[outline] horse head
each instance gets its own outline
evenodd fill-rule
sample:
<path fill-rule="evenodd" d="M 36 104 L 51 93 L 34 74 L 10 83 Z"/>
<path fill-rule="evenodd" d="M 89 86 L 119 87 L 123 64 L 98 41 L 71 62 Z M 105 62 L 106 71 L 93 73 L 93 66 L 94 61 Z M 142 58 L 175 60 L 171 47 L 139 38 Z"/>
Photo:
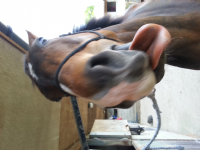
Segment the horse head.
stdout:
<path fill-rule="evenodd" d="M 64 95 L 63 91 L 75 96 L 87 98 L 87 99 L 101 107 L 111 107 L 126 108 L 130 107 L 138 100 L 148 95 L 156 84 L 161 80 L 164 74 L 165 55 L 164 50 L 168 46 L 170 39 L 170 33 L 162 26 L 154 24 L 148 24 L 143 26 L 133 35 L 131 35 L 132 41 L 128 42 L 124 42 L 115 32 L 103 29 L 95 31 L 105 36 L 115 40 L 105 39 L 101 39 L 97 41 L 93 41 L 88 44 L 79 52 L 74 55 L 64 64 L 59 73 L 58 78 L 59 84 L 62 90 L 55 84 L 55 74 L 58 67 L 68 54 L 79 46 L 92 39 L 98 37 L 98 35 L 91 33 L 81 33 L 47 40 L 41 37 L 37 37 L 28 31 L 30 49 L 25 60 L 25 70 L 28 75 L 33 81 L 45 97 L 51 100 L 56 101 L 60 100 Z"/>

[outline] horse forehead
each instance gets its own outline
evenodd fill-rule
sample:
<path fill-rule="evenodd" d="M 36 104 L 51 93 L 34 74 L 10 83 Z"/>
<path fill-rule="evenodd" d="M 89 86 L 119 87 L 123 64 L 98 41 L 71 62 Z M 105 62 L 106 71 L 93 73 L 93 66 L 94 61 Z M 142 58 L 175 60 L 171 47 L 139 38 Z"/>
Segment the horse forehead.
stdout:
<path fill-rule="evenodd" d="M 80 33 L 78 34 L 70 35 L 58 38 L 57 37 L 58 40 L 61 39 L 65 41 L 66 42 L 71 43 L 75 43 L 76 45 L 77 42 L 81 43 L 79 42 L 84 42 L 88 40 L 93 38 L 98 37 L 98 35 L 91 33 Z"/>
<path fill-rule="evenodd" d="M 111 49 L 109 48 L 113 45 L 116 45 L 121 44 L 115 41 L 104 39 L 100 39 L 102 40 L 94 41 L 90 43 L 85 47 L 84 52 L 93 53 L 91 54 L 96 54 L 106 50 Z"/>
<path fill-rule="evenodd" d="M 93 38 L 98 37 L 98 36 L 94 35 L 92 37 L 90 33 L 90 36 L 86 35 L 78 36 L 79 35 L 72 37 L 67 37 L 60 40 L 52 41 L 48 47 L 46 47 L 46 52 L 45 50 L 44 54 L 50 54 L 55 56 L 56 54 L 60 54 L 64 52 L 65 53 L 69 53 L 76 49 L 77 48 Z M 114 44 L 117 44 L 118 42 L 110 40 L 105 39 L 101 39 L 97 41 L 93 41 L 87 44 L 81 51 L 92 53 L 97 53 L 102 51 Z M 52 51 L 54 51 L 53 55 L 52 52 Z"/>
<path fill-rule="evenodd" d="M 60 62 L 60 60 L 62 60 L 70 53 L 78 47 L 80 46 L 89 40 L 93 38 L 98 37 L 99 36 L 93 33 L 80 33 L 80 34 L 65 36 L 67 37 L 63 37 L 52 39 L 50 39 L 46 46 L 42 47 L 37 47 L 37 44 L 33 45 L 30 52 L 31 54 L 30 62 L 34 64 L 39 66 L 48 64 L 49 66 L 49 63 L 54 66 L 56 65 L 57 66 Z M 81 50 L 82 54 L 82 57 L 84 57 L 84 54 L 89 53 L 95 54 L 99 53 L 107 48 L 111 45 L 116 44 L 116 42 L 114 41 L 105 39 L 101 39 L 101 40 L 90 42 L 92 43 L 88 43 L 85 48 Z M 74 57 L 78 56 L 77 53 Z"/>
<path fill-rule="evenodd" d="M 79 33 L 81 34 L 71 35 L 66 36 L 53 39 L 50 39 L 48 44 L 47 45 L 44 49 L 45 50 L 49 50 L 44 52 L 47 53 L 54 51 L 57 52 L 58 50 L 60 51 L 65 50 L 66 52 L 66 50 L 70 52 L 76 48 L 80 46 L 87 41 L 98 36 L 95 35 L 86 33 Z"/>

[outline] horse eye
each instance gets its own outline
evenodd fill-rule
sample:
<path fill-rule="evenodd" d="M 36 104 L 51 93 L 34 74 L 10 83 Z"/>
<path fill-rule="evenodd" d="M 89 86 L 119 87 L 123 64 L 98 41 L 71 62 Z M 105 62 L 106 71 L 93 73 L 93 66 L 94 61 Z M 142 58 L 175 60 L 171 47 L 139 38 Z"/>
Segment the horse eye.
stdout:
<path fill-rule="evenodd" d="M 47 40 L 45 39 L 43 39 L 42 43 L 44 46 L 47 42 Z"/>
<path fill-rule="evenodd" d="M 38 40 L 40 41 L 44 38 L 42 37 L 38 38 Z"/>
<path fill-rule="evenodd" d="M 39 37 L 37 41 L 42 45 L 44 45 L 49 41 L 47 40 L 42 37 L 40 37 L 40 39 Z"/>

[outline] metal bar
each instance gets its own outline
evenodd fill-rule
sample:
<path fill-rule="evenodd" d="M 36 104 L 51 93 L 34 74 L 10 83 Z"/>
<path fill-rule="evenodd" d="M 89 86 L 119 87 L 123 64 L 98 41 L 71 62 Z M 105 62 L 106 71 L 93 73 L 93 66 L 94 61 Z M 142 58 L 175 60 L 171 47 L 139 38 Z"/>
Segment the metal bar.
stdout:
<path fill-rule="evenodd" d="M 82 150 L 89 150 L 88 144 L 87 141 L 85 134 L 85 133 L 82 121 L 81 116 L 78 105 L 76 97 L 72 96 L 70 96 L 71 101 L 73 109 L 75 121 L 76 121 L 76 124 L 78 132 L 81 145 Z"/>
<path fill-rule="evenodd" d="M 6 26 L 8 27 L 6 27 L 1 21 L 0 24 L 0 31 L 11 39 L 25 50 L 28 51 L 29 49 L 29 45 L 24 41 L 17 35 L 13 32 L 14 33 L 10 33 L 13 31 L 11 31 L 11 27 Z M 8 36 L 11 35 L 10 37 Z"/>

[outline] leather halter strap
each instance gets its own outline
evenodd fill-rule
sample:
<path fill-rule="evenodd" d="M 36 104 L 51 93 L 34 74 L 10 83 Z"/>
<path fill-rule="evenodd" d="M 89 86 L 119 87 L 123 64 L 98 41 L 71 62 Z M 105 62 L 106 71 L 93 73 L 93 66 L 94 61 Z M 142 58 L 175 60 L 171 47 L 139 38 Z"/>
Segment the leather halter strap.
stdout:
<path fill-rule="evenodd" d="M 58 86 L 60 90 L 64 92 L 66 97 L 69 96 L 73 96 L 63 90 L 60 86 L 58 76 L 60 71 L 62 67 L 70 58 L 71 57 L 78 52 L 82 50 L 86 47 L 86 45 L 93 41 L 97 41 L 101 39 L 106 39 L 115 41 L 119 41 L 118 40 L 110 38 L 107 37 L 99 33 L 94 31 L 94 30 L 98 30 L 101 28 L 96 28 L 98 29 L 91 30 L 87 30 L 74 33 L 71 34 L 71 33 L 61 35 L 60 37 L 72 35 L 82 33 L 93 33 L 99 35 L 99 37 L 94 38 L 86 42 L 71 52 L 61 63 L 57 69 L 55 75 L 55 81 L 57 88 Z"/>

